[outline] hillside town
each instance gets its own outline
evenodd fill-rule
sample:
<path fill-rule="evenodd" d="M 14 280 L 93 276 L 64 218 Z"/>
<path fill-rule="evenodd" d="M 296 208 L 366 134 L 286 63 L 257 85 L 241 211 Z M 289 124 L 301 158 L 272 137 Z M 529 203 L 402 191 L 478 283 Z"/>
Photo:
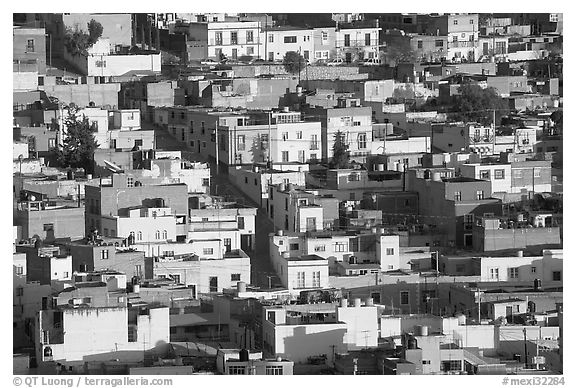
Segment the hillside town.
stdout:
<path fill-rule="evenodd" d="M 56 375 L 557 375 L 563 373 L 563 17 L 562 13 L 381 13 L 284 13 L 90 13 L 14 13 L 13 26 L 13 374 Z"/>

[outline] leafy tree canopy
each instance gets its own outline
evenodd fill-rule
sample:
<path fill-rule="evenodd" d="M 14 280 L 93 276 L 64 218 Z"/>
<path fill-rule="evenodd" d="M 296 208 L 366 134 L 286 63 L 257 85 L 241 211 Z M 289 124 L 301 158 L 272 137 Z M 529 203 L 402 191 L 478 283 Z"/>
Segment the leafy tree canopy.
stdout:
<path fill-rule="evenodd" d="M 342 168 L 348 168 L 349 164 L 350 157 L 350 153 L 348 149 L 348 145 L 346 142 L 344 132 L 338 131 L 334 136 L 333 155 L 332 159 L 330 163 L 330 167 L 339 169 Z"/>
<path fill-rule="evenodd" d="M 493 111 L 495 111 L 497 124 L 501 116 L 507 113 L 508 107 L 504 99 L 502 99 L 494 88 L 483 88 L 478 85 L 472 84 L 466 84 L 459 87 L 460 94 L 452 96 L 452 118 L 464 121 L 475 121 L 485 125 L 490 125 L 493 120 Z"/>
<path fill-rule="evenodd" d="M 306 61 L 303 56 L 301 56 L 298 52 L 292 51 L 288 51 L 285 55 L 283 60 L 283 64 L 285 69 L 288 73 L 295 74 L 299 72 L 306 67 Z"/>
<path fill-rule="evenodd" d="M 68 52 L 73 55 L 84 53 L 88 49 L 102 36 L 103 28 L 101 24 L 95 20 L 93 18 L 87 25 L 88 34 L 77 25 L 72 28 L 67 28 L 64 38 L 64 44 Z"/>
<path fill-rule="evenodd" d="M 79 118 L 75 106 L 68 108 L 68 115 L 64 120 L 66 128 L 62 148 L 56 151 L 58 162 L 64 167 L 79 168 L 83 168 L 87 173 L 91 173 L 93 168 L 93 158 L 94 152 L 98 145 L 93 134 L 93 128 L 86 117 Z"/>

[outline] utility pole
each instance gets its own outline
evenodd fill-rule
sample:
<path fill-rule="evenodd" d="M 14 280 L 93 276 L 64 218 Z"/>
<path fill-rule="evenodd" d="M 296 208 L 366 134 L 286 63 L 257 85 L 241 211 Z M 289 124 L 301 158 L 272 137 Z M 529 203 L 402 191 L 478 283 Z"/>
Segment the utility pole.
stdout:
<path fill-rule="evenodd" d="M 215 147 L 216 147 L 215 151 L 216 165 L 216 175 L 220 174 L 219 173 L 219 145 L 218 126 L 218 118 L 216 118 L 215 127 Z"/>
<path fill-rule="evenodd" d="M 481 322 L 481 296 L 479 287 L 477 287 L 478 298 L 477 299 L 478 318 L 478 323 L 480 326 Z"/>
<path fill-rule="evenodd" d="M 525 368 L 528 369 L 528 359 L 527 342 L 527 335 L 526 328 L 523 329 L 524 341 L 524 350 L 525 364 Z"/>

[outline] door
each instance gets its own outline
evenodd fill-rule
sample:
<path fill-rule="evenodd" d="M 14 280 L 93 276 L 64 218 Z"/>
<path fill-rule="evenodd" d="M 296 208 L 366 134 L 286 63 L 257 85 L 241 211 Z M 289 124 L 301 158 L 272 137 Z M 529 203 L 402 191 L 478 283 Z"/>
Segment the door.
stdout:
<path fill-rule="evenodd" d="M 512 306 L 506 306 L 506 319 L 508 323 L 510 323 L 512 322 L 512 318 L 513 310 Z"/>
<path fill-rule="evenodd" d="M 473 243 L 473 235 L 471 234 L 465 234 L 464 237 L 464 246 L 467 247 L 472 247 Z"/>
<path fill-rule="evenodd" d="M 345 59 L 346 63 L 351 63 L 352 61 L 352 53 L 347 52 L 345 55 Z"/>
<path fill-rule="evenodd" d="M 252 250 L 252 236 L 250 235 L 241 235 L 241 249 L 246 252 L 248 252 Z"/>
<path fill-rule="evenodd" d="M 483 55 L 489 55 L 489 49 L 488 42 L 484 42 L 483 45 Z"/>
<path fill-rule="evenodd" d="M 218 292 L 218 278 L 216 277 L 209 277 L 209 292 Z"/>

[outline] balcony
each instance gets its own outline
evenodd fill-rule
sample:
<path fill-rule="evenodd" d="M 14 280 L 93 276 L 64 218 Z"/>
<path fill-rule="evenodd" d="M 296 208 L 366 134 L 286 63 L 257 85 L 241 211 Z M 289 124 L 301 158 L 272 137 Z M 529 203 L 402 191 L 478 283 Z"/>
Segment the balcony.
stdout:
<path fill-rule="evenodd" d="M 455 42 L 448 42 L 448 48 L 474 48 L 478 46 L 478 42 L 476 41 L 457 41 Z"/>

